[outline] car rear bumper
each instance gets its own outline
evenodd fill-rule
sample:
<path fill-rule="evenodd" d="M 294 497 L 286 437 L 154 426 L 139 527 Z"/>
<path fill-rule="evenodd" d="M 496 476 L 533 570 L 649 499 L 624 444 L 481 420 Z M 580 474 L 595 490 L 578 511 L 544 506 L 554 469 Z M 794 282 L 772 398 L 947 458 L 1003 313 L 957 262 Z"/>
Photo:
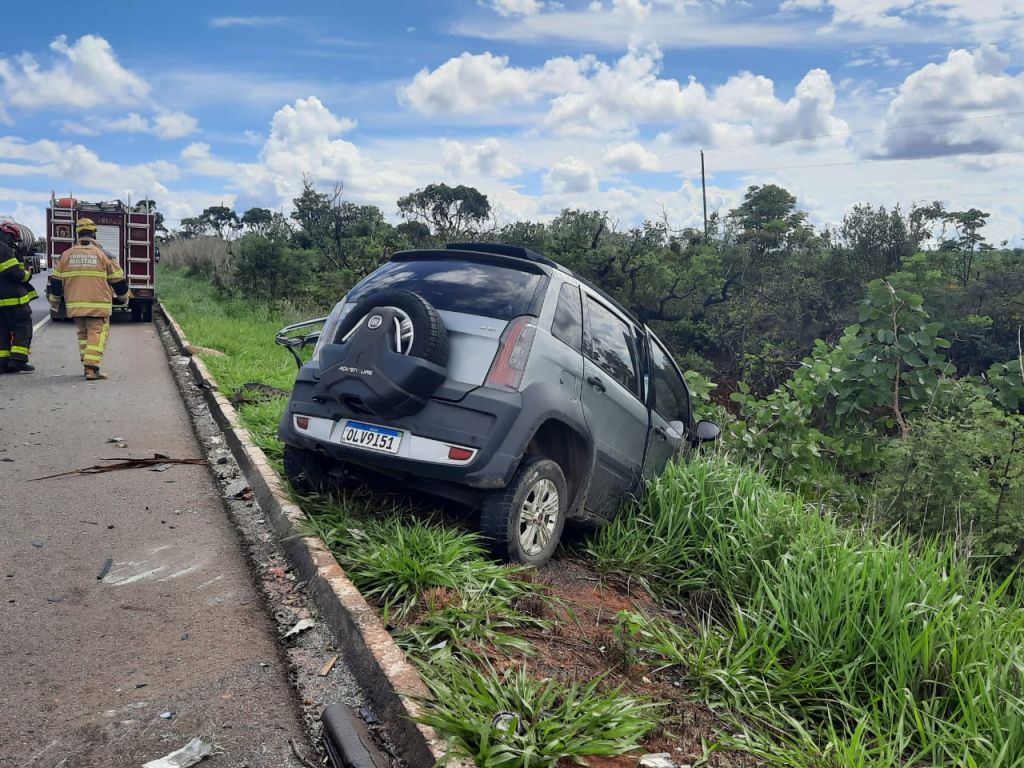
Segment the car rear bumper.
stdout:
<path fill-rule="evenodd" d="M 393 477 L 417 477 L 479 489 L 500 488 L 506 486 L 517 466 L 526 437 L 517 433 L 521 431 L 522 396 L 518 393 L 482 388 L 470 391 L 457 402 L 433 398 L 416 414 L 385 422 L 369 414 L 354 413 L 337 401 L 318 402 L 313 396 L 314 382 L 300 375 L 278 429 L 278 436 L 285 443 L 316 452 L 335 460 L 350 463 Z M 395 454 L 346 444 L 341 437 L 348 419 L 399 430 L 404 433 L 399 453 Z M 449 460 L 448 453 L 450 446 L 472 451 L 472 457 L 464 461 Z M 307 429 L 300 428 L 295 421 L 299 415 L 309 419 Z"/>

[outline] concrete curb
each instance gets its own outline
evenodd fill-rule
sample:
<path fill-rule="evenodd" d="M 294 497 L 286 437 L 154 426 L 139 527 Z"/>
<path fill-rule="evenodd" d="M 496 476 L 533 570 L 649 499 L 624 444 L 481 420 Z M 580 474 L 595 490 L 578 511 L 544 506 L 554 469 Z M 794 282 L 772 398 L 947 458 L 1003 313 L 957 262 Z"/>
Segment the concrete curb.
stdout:
<path fill-rule="evenodd" d="M 190 355 L 189 368 L 225 438 L 271 524 L 282 548 L 299 577 L 308 582 L 308 591 L 322 616 L 344 650 L 346 661 L 400 754 L 400 758 L 411 768 L 426 768 L 438 762 L 445 753 L 445 743 L 433 729 L 414 722 L 410 719 L 422 709 L 419 701 L 429 696 L 428 689 L 401 649 L 396 645 L 375 611 L 365 600 L 320 537 L 301 536 L 299 526 L 306 514 L 286 496 L 283 482 L 242 424 L 234 407 L 221 392 L 202 360 L 186 351 L 189 343 L 182 329 L 167 309 L 158 301 L 157 306 L 182 354 Z"/>

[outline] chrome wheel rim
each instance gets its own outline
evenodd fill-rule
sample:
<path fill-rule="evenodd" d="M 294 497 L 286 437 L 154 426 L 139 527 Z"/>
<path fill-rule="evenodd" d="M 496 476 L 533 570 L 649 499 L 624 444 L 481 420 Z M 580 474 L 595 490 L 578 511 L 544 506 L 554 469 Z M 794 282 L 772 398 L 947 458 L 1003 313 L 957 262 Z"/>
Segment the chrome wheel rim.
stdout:
<path fill-rule="evenodd" d="M 519 512 L 518 528 L 519 546 L 526 555 L 535 556 L 544 551 L 551 541 L 558 520 L 560 501 L 557 487 L 550 479 L 540 478 L 531 486 L 527 492 Z"/>

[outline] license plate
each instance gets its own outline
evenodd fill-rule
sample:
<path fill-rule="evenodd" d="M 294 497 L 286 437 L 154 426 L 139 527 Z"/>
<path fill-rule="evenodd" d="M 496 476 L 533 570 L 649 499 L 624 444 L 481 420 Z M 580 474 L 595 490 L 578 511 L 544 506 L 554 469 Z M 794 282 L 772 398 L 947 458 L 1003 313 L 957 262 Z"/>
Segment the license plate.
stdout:
<path fill-rule="evenodd" d="M 370 424 L 348 420 L 342 432 L 342 443 L 376 451 L 392 453 L 398 453 L 403 434 L 402 431 Z"/>

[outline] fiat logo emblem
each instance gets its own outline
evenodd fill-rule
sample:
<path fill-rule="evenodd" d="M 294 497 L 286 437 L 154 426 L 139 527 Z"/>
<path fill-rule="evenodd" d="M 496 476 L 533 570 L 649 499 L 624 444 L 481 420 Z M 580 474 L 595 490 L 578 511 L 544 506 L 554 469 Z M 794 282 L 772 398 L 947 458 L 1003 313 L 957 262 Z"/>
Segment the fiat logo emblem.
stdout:
<path fill-rule="evenodd" d="M 381 315 L 373 315 L 368 319 L 367 325 L 370 330 L 374 330 L 380 327 L 383 321 Z"/>

